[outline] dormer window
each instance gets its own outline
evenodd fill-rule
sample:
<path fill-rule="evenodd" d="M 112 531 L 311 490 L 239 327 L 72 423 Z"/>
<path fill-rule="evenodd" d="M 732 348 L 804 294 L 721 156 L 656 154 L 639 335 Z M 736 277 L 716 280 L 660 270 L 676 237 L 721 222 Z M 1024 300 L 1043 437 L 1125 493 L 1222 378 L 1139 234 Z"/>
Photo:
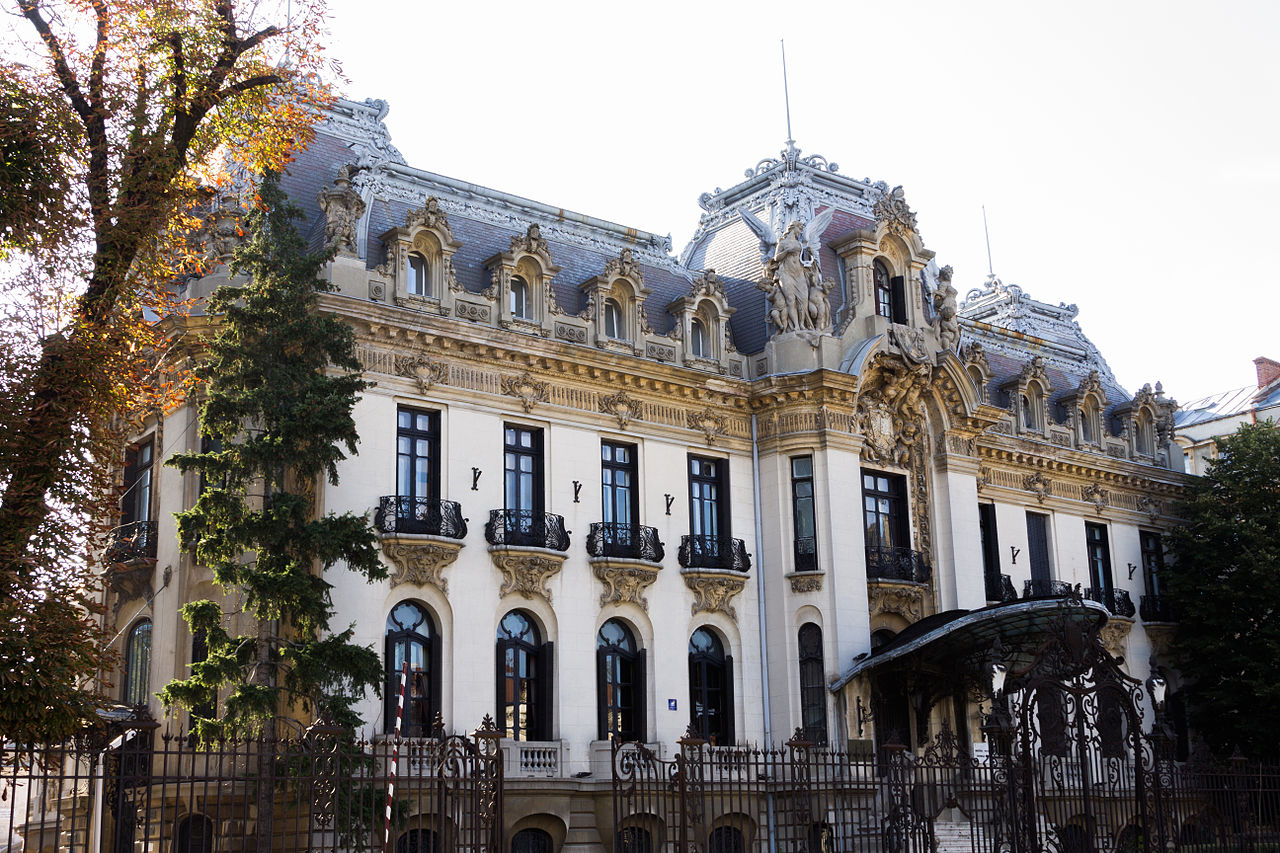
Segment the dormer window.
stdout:
<path fill-rule="evenodd" d="M 892 276 L 886 262 L 877 259 L 873 265 L 873 281 L 876 313 L 894 323 L 906 324 L 905 288 L 902 276 Z"/>
<path fill-rule="evenodd" d="M 1027 394 L 1021 395 L 1021 403 L 1023 419 L 1023 425 L 1026 429 L 1033 430 L 1037 428 L 1035 413 L 1032 405 L 1031 396 Z"/>
<path fill-rule="evenodd" d="M 513 276 L 510 281 L 509 291 L 510 295 L 509 305 L 511 314 L 514 318 L 528 320 L 532 319 L 531 293 L 528 284 L 525 279 L 519 276 Z"/>
<path fill-rule="evenodd" d="M 690 326 L 690 352 L 694 357 L 703 358 L 712 358 L 708 333 L 705 325 L 701 319 L 692 319 Z"/>
<path fill-rule="evenodd" d="M 1154 428 L 1151 416 L 1145 411 L 1140 414 L 1137 424 L 1137 452 L 1142 455 L 1155 456 Z"/>
<path fill-rule="evenodd" d="M 414 295 L 425 296 L 430 295 L 429 265 L 427 259 L 421 254 L 417 252 L 411 252 L 408 257 L 408 275 L 406 284 L 408 293 Z"/>
<path fill-rule="evenodd" d="M 622 308 L 615 299 L 610 298 L 605 300 L 604 307 L 604 321 L 606 337 L 616 340 L 626 340 L 626 336 Z"/>
<path fill-rule="evenodd" d="M 1094 413 L 1087 407 L 1082 407 L 1079 411 L 1079 415 L 1082 441 L 1086 443 L 1096 443 L 1096 433 L 1094 425 Z"/>

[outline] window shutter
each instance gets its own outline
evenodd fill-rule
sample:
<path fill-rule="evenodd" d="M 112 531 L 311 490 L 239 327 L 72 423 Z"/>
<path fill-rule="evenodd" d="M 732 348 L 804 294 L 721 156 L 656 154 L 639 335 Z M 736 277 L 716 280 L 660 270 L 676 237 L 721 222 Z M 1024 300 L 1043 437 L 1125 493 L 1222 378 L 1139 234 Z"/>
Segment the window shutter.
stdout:
<path fill-rule="evenodd" d="M 633 670 L 633 693 L 636 739 L 644 743 L 647 739 L 647 709 L 648 705 L 647 692 L 646 660 L 647 650 L 640 649 L 635 659 Z"/>
<path fill-rule="evenodd" d="M 506 687 L 505 666 L 506 644 L 499 641 L 496 645 L 495 656 L 495 719 L 497 728 L 502 732 L 504 737 L 510 737 L 513 733 L 507 730 L 506 702 L 505 697 Z"/>
<path fill-rule="evenodd" d="M 726 745 L 732 745 L 736 742 L 735 733 L 735 706 L 733 689 L 734 685 L 733 658 L 730 654 L 724 657 L 724 686 L 722 694 L 724 698 L 724 729 L 726 737 Z"/>
<path fill-rule="evenodd" d="M 1047 517 L 1037 513 L 1027 513 L 1028 546 L 1032 579 L 1048 581 L 1050 573 L 1048 554 L 1047 525 Z"/>
<path fill-rule="evenodd" d="M 538 665 L 535 702 L 537 707 L 536 736 L 530 739 L 549 740 L 553 731 L 552 718 L 554 687 L 553 667 L 554 657 L 554 642 L 547 641 L 538 649 Z"/>
<path fill-rule="evenodd" d="M 891 280 L 891 320 L 896 323 L 906 323 L 907 314 L 905 304 L 905 282 L 903 276 L 893 276 Z"/>
<path fill-rule="evenodd" d="M 608 729 L 607 650 L 603 648 L 597 648 L 596 653 L 597 687 L 597 715 L 598 737 L 602 741 L 610 738 L 610 733 Z"/>

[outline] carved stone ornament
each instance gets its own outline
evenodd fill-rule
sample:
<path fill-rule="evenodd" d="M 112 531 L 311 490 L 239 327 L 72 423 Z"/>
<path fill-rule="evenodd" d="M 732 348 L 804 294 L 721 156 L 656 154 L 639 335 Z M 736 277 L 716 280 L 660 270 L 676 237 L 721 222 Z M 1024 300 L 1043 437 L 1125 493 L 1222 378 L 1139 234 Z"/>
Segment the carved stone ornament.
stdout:
<path fill-rule="evenodd" d="M 725 300 L 725 294 L 721 280 L 713 268 L 708 268 L 694 278 L 690 290 L 690 297 L 707 297 Z"/>
<path fill-rule="evenodd" d="M 448 375 L 448 366 L 444 364 L 433 360 L 423 352 L 415 355 L 396 355 L 394 361 L 396 374 L 402 376 L 414 379 L 417 384 L 419 392 L 425 394 L 433 384 L 446 382 Z"/>
<path fill-rule="evenodd" d="M 1101 515 L 1109 503 L 1109 496 L 1108 491 L 1102 488 L 1099 484 L 1094 483 L 1083 487 L 1081 491 L 1082 499 L 1086 501 L 1092 502 L 1095 506 L 1097 514 Z"/>
<path fill-rule="evenodd" d="M 515 397 L 519 399 L 525 412 L 530 412 L 539 403 L 546 402 L 549 398 L 549 384 L 535 379 L 527 371 L 516 377 L 506 377 L 502 379 L 501 387 L 504 394 Z"/>
<path fill-rule="evenodd" d="M 618 258 L 612 259 L 605 265 L 604 275 L 609 278 L 618 277 L 628 277 L 643 285 L 643 273 L 638 262 L 634 260 L 633 253 L 630 248 L 623 248 Z"/>
<path fill-rule="evenodd" d="M 1153 524 L 1157 521 L 1162 511 L 1162 502 L 1147 495 L 1141 495 L 1137 501 L 1137 506 L 1140 511 L 1146 513 Z"/>
<path fill-rule="evenodd" d="M 873 206 L 873 213 L 878 223 L 884 223 L 891 233 L 900 234 L 917 231 L 916 215 L 911 211 L 905 199 L 905 194 L 902 186 L 896 186 L 891 190 L 883 193 Z"/>
<path fill-rule="evenodd" d="M 356 236 L 356 226 L 364 212 L 366 206 L 358 191 L 352 187 L 350 179 L 350 166 L 343 166 L 339 170 L 333 186 L 322 189 L 318 197 L 319 205 L 326 216 L 325 235 L 326 245 L 336 246 L 339 252 L 353 255 L 357 253 Z"/>
<path fill-rule="evenodd" d="M 954 351 L 960 336 L 958 314 L 957 291 L 951 283 L 953 271 L 949 265 L 943 267 L 938 274 L 938 285 L 932 295 L 932 303 L 934 310 L 940 345 L 943 350 Z"/>
<path fill-rule="evenodd" d="M 894 417 L 885 402 L 874 400 L 864 407 L 860 406 L 861 428 L 865 439 L 868 458 L 873 461 L 891 461 L 897 442 Z"/>
<path fill-rule="evenodd" d="M 504 582 L 500 590 L 500 598 L 514 592 L 530 600 L 538 595 L 551 602 L 551 593 L 546 583 L 560 571 L 566 556 L 560 553 L 533 553 L 523 550 L 514 550 L 503 547 L 490 547 L 490 553 L 495 565 L 503 575 Z"/>
<path fill-rule="evenodd" d="M 1124 657 L 1127 643 L 1127 638 L 1133 625 L 1133 620 L 1112 615 L 1099 631 L 1099 638 L 1103 645 L 1112 655 Z"/>
<path fill-rule="evenodd" d="M 510 250 L 512 254 L 524 253 L 536 255 L 544 261 L 547 267 L 553 264 L 547 241 L 541 235 L 540 226 L 535 223 L 529 225 L 526 234 L 512 237 L 510 241 Z"/>
<path fill-rule="evenodd" d="M 895 614 L 914 624 L 925 616 L 925 587 L 917 584 L 873 581 L 868 584 L 869 608 L 872 621 L 881 614 Z"/>
<path fill-rule="evenodd" d="M 930 359 L 930 355 L 924 330 L 915 328 L 901 324 L 894 323 L 889 326 L 888 337 L 891 344 L 899 350 L 908 362 L 916 364 L 926 363 Z"/>
<path fill-rule="evenodd" d="M 689 428 L 701 430 L 705 433 L 708 444 L 713 444 L 717 436 L 723 435 L 725 431 L 726 421 L 724 417 L 715 413 L 708 407 L 699 412 L 687 412 L 687 421 Z"/>
<path fill-rule="evenodd" d="M 600 412 L 614 415 L 618 422 L 619 428 L 625 430 L 634 416 L 638 416 L 642 410 L 640 402 L 631 397 L 623 390 L 615 394 L 603 397 L 599 403 Z"/>
<path fill-rule="evenodd" d="M 831 315 L 827 294 L 835 282 L 823 279 L 820 265 L 819 244 L 821 234 L 830 223 L 835 209 L 831 208 L 804 224 L 797 220 L 789 223 L 775 243 L 772 231 L 753 215 L 739 209 L 739 218 L 760 236 L 766 280 L 756 285 L 770 295 L 769 320 L 780 333 L 801 331 L 824 332 L 831 328 Z"/>
<path fill-rule="evenodd" d="M 1046 369 L 1044 357 L 1036 355 L 1023 365 L 1016 384 L 1018 388 L 1025 388 L 1032 379 L 1037 380 L 1046 396 L 1053 390 Z"/>
<path fill-rule="evenodd" d="M 961 353 L 961 359 L 966 366 L 972 365 L 977 367 L 984 376 L 989 377 L 993 374 L 982 343 L 972 342 L 963 347 Z"/>
<path fill-rule="evenodd" d="M 594 575 L 603 583 L 604 591 L 599 598 L 601 607 L 612 603 L 635 603 L 647 612 L 648 603 L 643 593 L 656 580 L 661 567 L 637 562 L 605 559 L 595 559 L 591 561 Z"/>
<path fill-rule="evenodd" d="M 427 198 L 422 208 L 408 211 L 405 222 L 405 229 L 412 229 L 419 227 L 432 229 L 441 233 L 445 243 L 453 243 L 453 238 L 446 214 L 442 209 L 436 197 L 432 196 Z"/>
<path fill-rule="evenodd" d="M 115 594 L 114 611 L 117 617 L 124 603 L 137 599 L 145 599 L 152 594 L 152 579 L 155 567 L 155 559 L 143 558 L 123 563 L 113 563 L 107 575 L 108 588 Z"/>
<path fill-rule="evenodd" d="M 978 492 L 982 492 L 986 486 L 991 484 L 991 470 L 986 468 L 981 468 L 978 476 L 976 479 L 976 489 Z"/>
<path fill-rule="evenodd" d="M 1051 481 L 1043 475 L 1041 471 L 1036 471 L 1035 473 L 1025 476 L 1023 482 L 1025 489 L 1035 494 L 1039 503 L 1043 504 L 1051 493 Z"/>
<path fill-rule="evenodd" d="M 824 573 L 812 571 L 794 572 L 785 575 L 794 593 L 820 592 L 822 588 Z"/>
<path fill-rule="evenodd" d="M 739 572 L 704 569 L 693 570 L 687 569 L 681 572 L 686 584 L 694 593 L 695 599 L 691 609 L 692 615 L 702 612 L 720 612 L 737 621 L 736 610 L 731 603 L 734 596 L 741 592 L 745 586 L 746 577 Z"/>
<path fill-rule="evenodd" d="M 396 566 L 396 571 L 389 577 L 392 588 L 405 583 L 421 586 L 432 585 L 447 595 L 447 580 L 442 575 L 442 571 L 456 560 L 463 543 L 457 540 L 439 541 L 397 540 L 382 540 L 381 546 L 384 553 Z"/>

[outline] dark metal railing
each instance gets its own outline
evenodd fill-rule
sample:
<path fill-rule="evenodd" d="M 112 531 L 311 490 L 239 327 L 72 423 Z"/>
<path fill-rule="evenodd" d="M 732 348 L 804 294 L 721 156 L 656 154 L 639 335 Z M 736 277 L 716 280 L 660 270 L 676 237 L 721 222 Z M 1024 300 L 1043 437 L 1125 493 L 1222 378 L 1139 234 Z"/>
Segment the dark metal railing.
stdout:
<path fill-rule="evenodd" d="M 491 545 L 539 547 L 560 551 L 567 551 L 570 545 L 569 532 L 565 529 L 563 516 L 520 509 L 491 509 L 489 521 L 485 524 L 485 539 Z"/>
<path fill-rule="evenodd" d="M 124 563 L 143 558 L 155 559 L 157 552 L 157 523 L 153 521 L 140 521 L 118 526 L 110 532 L 105 556 L 107 561 L 113 563 Z"/>
<path fill-rule="evenodd" d="M 746 572 L 751 568 L 750 558 L 745 549 L 745 543 L 740 539 L 703 535 L 683 535 L 678 554 L 679 564 L 684 568 L 707 568 L 722 569 Z"/>
<path fill-rule="evenodd" d="M 1006 574 L 985 576 L 986 597 L 988 602 L 1005 602 L 1016 601 L 1018 597 L 1010 576 Z"/>
<path fill-rule="evenodd" d="M 1141 618 L 1144 622 L 1172 622 L 1176 621 L 1174 609 L 1170 600 L 1167 596 L 1151 595 L 1140 595 L 1139 611 Z"/>
<path fill-rule="evenodd" d="M 1024 582 L 1023 599 L 1044 598 L 1059 598 L 1077 595 L 1072 584 L 1064 581 L 1036 579 L 1031 579 Z"/>
<path fill-rule="evenodd" d="M 797 537 L 794 541 L 795 571 L 816 571 L 818 567 L 816 548 L 816 537 Z"/>
<path fill-rule="evenodd" d="M 591 523 L 586 545 L 588 554 L 593 557 L 609 557 L 638 559 L 656 563 L 663 561 L 665 554 L 664 545 L 659 539 L 657 530 L 652 527 L 626 523 L 610 522 Z"/>
<path fill-rule="evenodd" d="M 456 502 L 417 497 L 391 495 L 382 497 L 375 513 L 374 524 L 380 533 L 426 534 L 464 540 L 467 533 L 467 519 L 463 518 L 460 504 Z"/>
<path fill-rule="evenodd" d="M 1084 599 L 1103 604 L 1109 612 L 1115 615 L 1127 618 L 1131 618 L 1135 615 L 1136 611 L 1129 594 L 1127 590 L 1119 589 L 1107 589 L 1089 588 L 1084 590 Z"/>
<path fill-rule="evenodd" d="M 877 579 L 907 581 L 922 583 L 929 583 L 931 576 L 931 568 L 921 553 L 908 548 L 874 545 L 866 546 L 866 573 L 869 580 Z"/>

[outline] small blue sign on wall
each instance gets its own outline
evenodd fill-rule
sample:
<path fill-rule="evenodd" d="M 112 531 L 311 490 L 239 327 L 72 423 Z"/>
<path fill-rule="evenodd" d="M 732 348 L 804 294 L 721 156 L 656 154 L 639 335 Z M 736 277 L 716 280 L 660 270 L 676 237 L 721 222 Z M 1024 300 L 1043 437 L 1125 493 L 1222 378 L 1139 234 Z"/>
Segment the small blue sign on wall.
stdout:
<path fill-rule="evenodd" d="M 673 711 L 677 710 L 677 699 L 668 699 L 667 702 L 668 710 Z"/>

